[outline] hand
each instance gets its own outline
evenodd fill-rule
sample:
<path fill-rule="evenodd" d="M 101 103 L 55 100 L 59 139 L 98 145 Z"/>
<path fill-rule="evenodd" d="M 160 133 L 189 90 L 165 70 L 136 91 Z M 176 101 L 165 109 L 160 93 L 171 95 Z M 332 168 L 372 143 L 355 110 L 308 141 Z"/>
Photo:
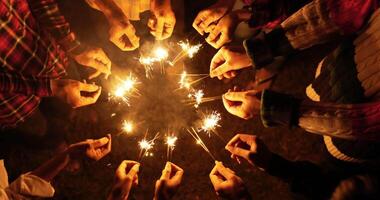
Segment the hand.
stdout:
<path fill-rule="evenodd" d="M 236 175 L 235 172 L 230 169 L 225 167 L 221 162 L 216 161 L 215 167 L 212 170 L 209 176 L 217 195 L 223 198 L 237 200 L 250 199 L 250 196 L 245 187 L 243 182 L 241 178 Z"/>
<path fill-rule="evenodd" d="M 241 46 L 226 46 L 224 47 L 223 47 L 216 53 L 212 59 L 210 67 L 210 76 L 211 78 L 218 77 L 220 80 L 224 78 L 230 79 L 235 77 L 238 73 L 235 71 L 251 66 L 252 64 L 251 60 L 246 53 L 245 49 Z"/>
<path fill-rule="evenodd" d="M 150 28 L 150 32 L 156 39 L 157 40 L 163 40 L 168 38 L 172 35 L 176 22 L 176 18 L 174 13 L 170 5 L 161 5 L 155 1 L 151 1 L 151 10 L 152 14 L 148 22 L 148 27 Z"/>
<path fill-rule="evenodd" d="M 53 80 L 51 81 L 51 85 L 52 95 L 61 99 L 65 102 L 72 106 L 73 108 L 77 108 L 83 106 L 89 105 L 95 103 L 99 97 L 101 93 L 101 87 L 93 84 L 86 84 L 79 81 L 67 79 L 63 79 L 59 80 Z"/>
<path fill-rule="evenodd" d="M 156 181 L 155 192 L 154 200 L 167 200 L 172 198 L 178 189 L 179 186 L 181 182 L 184 171 L 179 167 L 171 162 L 167 162 L 163 171 L 160 179 Z"/>
<path fill-rule="evenodd" d="M 241 163 L 240 158 L 247 160 L 251 165 L 256 166 L 263 170 L 267 168 L 270 160 L 273 154 L 268 149 L 264 143 L 258 138 L 254 135 L 242 134 L 237 134 L 231 139 L 225 147 L 231 154 L 231 158 L 236 160 L 239 164 Z"/>
<path fill-rule="evenodd" d="M 232 9 L 233 5 L 236 2 L 233 0 L 221 0 L 216 3 L 210 7 L 199 12 L 195 19 L 193 23 L 193 27 L 197 30 L 197 32 L 203 35 L 207 32 L 210 32 L 207 30 L 211 30 L 210 26 L 217 24 L 217 20 L 218 21 L 228 12 Z"/>
<path fill-rule="evenodd" d="M 96 72 L 90 75 L 89 79 L 92 79 L 97 77 L 103 73 L 105 76 L 106 80 L 111 73 L 111 62 L 110 60 L 105 53 L 101 48 L 89 48 L 86 50 L 79 55 L 75 55 L 74 58 L 76 62 L 84 66 L 90 67 L 96 69 Z"/>
<path fill-rule="evenodd" d="M 137 49 L 139 46 L 140 38 L 136 35 L 136 31 L 134 27 L 130 22 L 125 16 L 120 16 L 118 17 L 113 17 L 109 19 L 109 21 L 111 28 L 110 27 L 109 33 L 110 41 L 112 42 L 123 51 L 131 51 Z"/>
<path fill-rule="evenodd" d="M 67 151 L 70 156 L 70 158 L 76 160 L 85 156 L 93 160 L 98 161 L 109 153 L 111 152 L 111 146 L 112 142 L 110 133 L 107 136 L 96 140 L 92 139 L 88 139 L 82 142 L 70 145 Z"/>
<path fill-rule="evenodd" d="M 257 97 L 259 91 L 253 90 L 244 91 L 240 92 L 236 92 L 229 90 L 228 92 L 223 95 L 223 102 L 224 106 L 228 112 L 234 115 L 247 120 L 259 115 L 261 103 L 261 101 L 259 97 Z"/>
<path fill-rule="evenodd" d="M 138 185 L 138 174 L 140 165 L 141 164 L 135 161 L 124 160 L 119 166 L 115 173 L 115 181 L 110 194 L 108 198 L 108 200 L 127 200 L 131 191 L 132 187 Z"/>
<path fill-rule="evenodd" d="M 226 15 L 221 19 L 219 21 L 215 27 L 213 27 L 209 35 L 206 39 L 207 42 L 212 46 L 217 49 L 218 49 L 224 45 L 232 41 L 233 35 L 236 28 L 240 21 L 236 13 L 232 12 Z"/>

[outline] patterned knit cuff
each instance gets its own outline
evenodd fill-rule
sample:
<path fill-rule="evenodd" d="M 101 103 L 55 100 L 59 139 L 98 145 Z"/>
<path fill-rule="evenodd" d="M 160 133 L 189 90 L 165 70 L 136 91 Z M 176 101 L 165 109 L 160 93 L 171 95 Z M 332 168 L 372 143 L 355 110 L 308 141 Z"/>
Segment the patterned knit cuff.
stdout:
<path fill-rule="evenodd" d="M 298 124 L 298 113 L 300 102 L 301 101 L 289 95 L 283 94 L 268 90 L 263 90 L 261 98 L 261 118 L 262 122 L 265 127 L 272 127 L 280 125 L 287 126 L 292 126 Z"/>
<path fill-rule="evenodd" d="M 284 30 L 280 27 L 279 27 L 268 33 L 262 32 L 253 37 L 249 39 L 244 41 L 243 44 L 245 48 L 247 53 L 252 60 L 253 66 L 258 69 L 262 68 L 267 65 L 273 62 L 275 57 L 282 56 L 286 56 L 294 52 L 295 50 L 291 45 L 285 35 Z"/>

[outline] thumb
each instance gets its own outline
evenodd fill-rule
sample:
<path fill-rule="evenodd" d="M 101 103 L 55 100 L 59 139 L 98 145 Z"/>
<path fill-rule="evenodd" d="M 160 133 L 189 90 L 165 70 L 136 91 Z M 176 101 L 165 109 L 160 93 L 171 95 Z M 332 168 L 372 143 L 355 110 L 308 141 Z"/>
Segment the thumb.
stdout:
<path fill-rule="evenodd" d="M 210 72 L 210 76 L 213 77 L 219 76 L 224 74 L 225 73 L 229 71 L 234 70 L 230 64 L 227 61 L 225 62 L 221 65 L 217 67 Z"/>
<path fill-rule="evenodd" d="M 99 86 L 92 84 L 88 84 L 80 82 L 80 86 L 79 84 L 80 91 L 89 92 L 97 92 L 100 88 Z"/>

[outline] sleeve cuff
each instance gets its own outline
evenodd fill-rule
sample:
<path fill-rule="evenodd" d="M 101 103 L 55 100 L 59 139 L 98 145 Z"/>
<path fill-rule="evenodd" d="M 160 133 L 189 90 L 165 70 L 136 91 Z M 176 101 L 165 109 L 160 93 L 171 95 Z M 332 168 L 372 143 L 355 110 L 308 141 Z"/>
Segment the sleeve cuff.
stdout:
<path fill-rule="evenodd" d="M 36 176 L 29 173 L 21 175 L 17 180 L 16 180 L 10 184 L 9 189 L 17 193 L 25 196 L 40 197 L 46 198 L 55 196 L 54 195 L 55 191 L 51 184 L 48 182 Z"/>
<path fill-rule="evenodd" d="M 59 42 L 58 42 L 63 48 L 66 52 L 72 55 L 77 55 L 83 52 L 84 50 L 80 42 L 76 37 L 76 35 L 72 32 L 65 37 L 59 40 Z"/>
<path fill-rule="evenodd" d="M 261 98 L 261 118 L 262 122 L 265 127 L 272 127 L 280 125 L 287 126 L 292 126 L 298 124 L 298 109 L 301 101 L 289 95 L 287 95 L 268 90 L 263 90 Z"/>
<path fill-rule="evenodd" d="M 295 51 L 288 40 L 283 29 L 279 27 L 271 31 L 272 32 L 266 33 L 262 32 L 243 42 L 244 47 L 248 55 L 251 59 L 254 67 L 258 69 L 262 68 L 267 65 L 274 61 L 275 57 L 282 56 L 287 56 Z"/>
<path fill-rule="evenodd" d="M 52 96 L 51 83 L 51 79 L 49 78 L 39 78 L 35 83 L 33 86 L 34 86 L 34 90 L 33 94 L 40 97 L 45 97 Z"/>

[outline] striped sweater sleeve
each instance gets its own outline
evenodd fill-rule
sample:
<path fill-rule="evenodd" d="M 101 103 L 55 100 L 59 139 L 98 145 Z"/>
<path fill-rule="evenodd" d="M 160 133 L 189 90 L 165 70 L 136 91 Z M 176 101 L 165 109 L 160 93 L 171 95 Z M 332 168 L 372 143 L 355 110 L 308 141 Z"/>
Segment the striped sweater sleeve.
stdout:
<path fill-rule="evenodd" d="M 268 127 L 281 125 L 294 126 L 298 126 L 309 132 L 322 135 L 326 135 L 339 138 L 361 140 L 380 140 L 380 102 L 369 103 L 365 104 L 340 104 L 313 102 L 303 102 L 291 96 L 282 94 L 276 92 L 265 90 L 262 95 L 261 116 L 264 125 Z"/>
<path fill-rule="evenodd" d="M 13 73 L 12 74 L 4 72 L 0 72 L 0 93 L 14 94 L 31 95 L 35 95 L 41 97 L 51 96 L 52 94 L 50 86 L 50 78 L 44 78 L 28 77 L 20 75 Z"/>

